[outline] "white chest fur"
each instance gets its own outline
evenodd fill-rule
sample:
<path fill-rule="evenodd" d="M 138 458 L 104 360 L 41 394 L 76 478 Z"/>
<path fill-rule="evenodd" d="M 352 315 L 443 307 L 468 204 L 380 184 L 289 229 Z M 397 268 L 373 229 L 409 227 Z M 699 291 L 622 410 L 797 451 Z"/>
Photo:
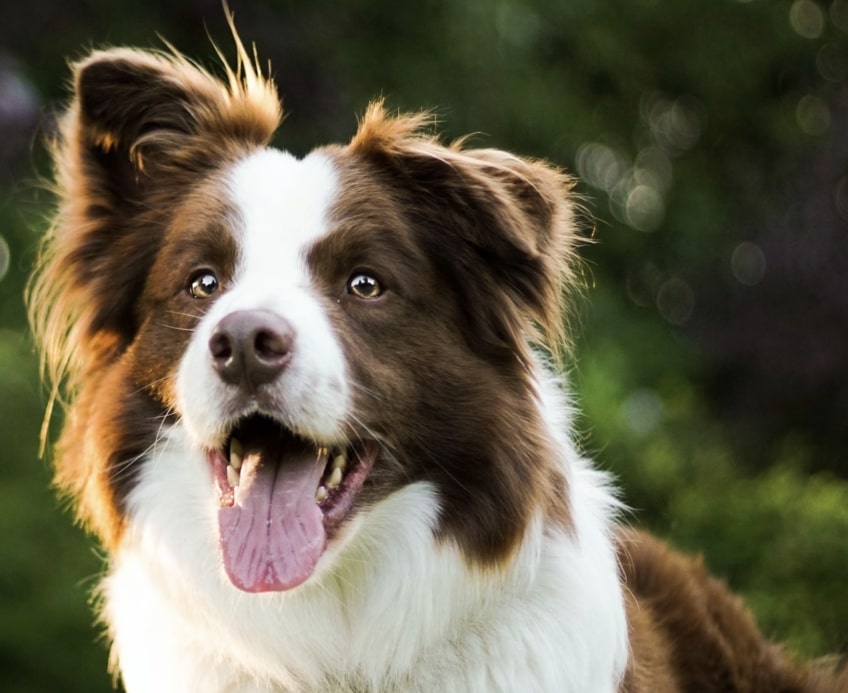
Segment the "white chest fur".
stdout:
<path fill-rule="evenodd" d="M 615 691 L 627 658 L 626 625 L 615 557 L 608 533 L 613 502 L 605 488 L 606 478 L 575 457 L 568 462 L 573 530 L 567 535 L 535 524 L 510 568 L 498 574 L 469 569 L 454 546 L 440 544 L 432 537 L 439 500 L 425 483 L 409 486 L 357 518 L 353 536 L 339 555 L 328 550 L 311 581 L 290 593 L 248 595 L 232 587 L 223 572 L 218 554 L 213 484 L 204 459 L 189 449 L 178 427 L 159 443 L 145 466 L 142 479 L 131 496 L 131 526 L 103 586 L 105 618 L 114 641 L 114 655 L 129 691 L 434 691 Z"/>

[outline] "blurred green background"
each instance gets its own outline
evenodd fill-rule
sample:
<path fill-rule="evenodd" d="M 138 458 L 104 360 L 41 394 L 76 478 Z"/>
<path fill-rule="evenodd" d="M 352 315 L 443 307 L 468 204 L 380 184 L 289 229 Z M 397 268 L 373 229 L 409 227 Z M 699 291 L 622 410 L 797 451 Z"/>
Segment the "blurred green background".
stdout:
<path fill-rule="evenodd" d="M 765 631 L 805 656 L 848 651 L 848 166 L 848 0 L 468 0 L 230 1 L 243 37 L 270 61 L 289 113 L 277 143 L 299 154 L 323 142 L 348 139 L 369 98 L 383 94 L 394 108 L 437 107 L 448 137 L 475 131 L 474 142 L 550 159 L 579 174 L 585 205 L 595 220 L 576 330 L 577 350 L 571 374 L 584 413 L 579 423 L 584 447 L 619 477 L 636 523 L 647 525 L 685 549 L 703 554 L 710 567 L 747 598 Z M 43 398 L 20 297 L 51 202 L 37 181 L 48 170 L 40 144 L 63 100 L 67 60 L 106 43 L 161 47 L 157 33 L 209 66 L 217 64 L 208 35 L 233 54 L 219 0 L 26 0 L 1 0 L 0 27 L 0 431 L 5 449 L 0 487 L 0 689 L 6 691 L 109 691 L 105 650 L 87 604 L 102 559 L 49 489 L 50 465 L 36 454 Z"/>

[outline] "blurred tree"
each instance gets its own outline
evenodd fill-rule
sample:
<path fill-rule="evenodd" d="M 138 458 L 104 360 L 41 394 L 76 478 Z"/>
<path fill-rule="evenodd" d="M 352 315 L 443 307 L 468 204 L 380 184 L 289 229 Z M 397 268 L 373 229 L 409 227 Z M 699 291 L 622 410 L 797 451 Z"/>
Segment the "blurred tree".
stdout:
<path fill-rule="evenodd" d="M 367 1 L 230 0 L 241 33 L 271 63 L 289 114 L 277 142 L 296 153 L 349 136 L 368 100 L 383 93 L 398 108 L 438 108 L 447 137 L 479 131 L 474 142 L 552 159 L 578 173 L 597 243 L 585 247 L 587 284 L 573 374 L 584 408 L 585 446 L 618 474 L 637 519 L 705 557 L 710 565 L 747 596 L 768 631 L 808 654 L 848 648 L 846 473 L 848 304 L 848 112 L 848 0 L 706 0 L 684 3 L 667 0 L 426 0 L 414 3 Z M 21 293 L 50 202 L 29 171 L 43 169 L 40 146 L 27 146 L 49 131 L 67 79 L 66 59 L 80 56 L 92 45 L 128 43 L 159 48 L 157 33 L 209 66 L 217 62 L 208 35 L 232 54 L 219 0 L 148 1 L 32 0 L 2 7 L 0 35 L 0 431 L 7 449 L 0 488 L 0 655 L 4 691 L 108 690 L 105 657 L 85 603 L 100 562 L 49 493 L 47 464 L 36 461 L 40 410 L 35 361 L 27 341 Z"/>

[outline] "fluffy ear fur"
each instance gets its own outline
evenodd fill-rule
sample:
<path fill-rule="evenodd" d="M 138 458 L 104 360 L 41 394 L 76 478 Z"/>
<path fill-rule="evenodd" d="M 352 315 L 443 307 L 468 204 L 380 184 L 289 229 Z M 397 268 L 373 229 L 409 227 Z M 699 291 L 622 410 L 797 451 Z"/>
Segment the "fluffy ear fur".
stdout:
<path fill-rule="evenodd" d="M 156 54 L 128 49 L 97 51 L 75 65 L 73 101 L 61 121 L 57 141 L 53 144 L 59 206 L 55 224 L 45 239 L 39 271 L 29 291 L 32 324 L 45 354 L 46 369 L 55 383 L 67 376 L 69 386 L 122 352 L 131 341 L 137 327 L 133 306 L 168 222 L 164 212 L 201 179 L 201 174 L 255 147 L 265 145 L 279 124 L 282 111 L 274 88 L 250 61 L 238 39 L 239 65 L 235 71 L 227 67 L 227 84 L 177 54 Z"/>
<path fill-rule="evenodd" d="M 264 145 L 280 121 L 279 103 L 270 83 L 263 81 L 249 63 L 242 63 L 243 79 L 229 71 L 229 89 L 217 79 L 178 55 L 164 56 L 124 49 L 93 53 L 75 68 L 76 126 L 74 134 L 79 140 L 82 156 L 88 155 L 108 172 L 120 171 L 119 181 L 130 187 L 115 192 L 132 193 L 132 185 L 144 184 L 161 172 L 195 174 L 226 159 L 233 148 L 237 154 L 247 145 Z"/>
<path fill-rule="evenodd" d="M 424 115 L 389 117 L 379 101 L 370 105 L 351 144 L 351 149 L 388 169 L 395 184 L 401 183 L 421 193 L 415 196 L 417 206 L 425 199 L 429 209 L 418 214 L 412 222 L 429 225 L 421 239 L 438 246 L 432 256 L 441 259 L 445 278 L 459 284 L 457 294 L 464 297 L 466 318 L 475 327 L 467 332 L 478 341 L 475 347 L 510 358 L 530 326 L 527 317 L 543 331 L 534 337 L 545 340 L 555 353 L 564 343 L 564 290 L 574 285 L 576 230 L 571 178 L 549 164 L 525 159 L 494 149 L 464 149 L 462 140 L 446 147 L 422 132 L 428 116 Z M 488 274 L 480 276 L 480 266 L 488 268 Z"/>

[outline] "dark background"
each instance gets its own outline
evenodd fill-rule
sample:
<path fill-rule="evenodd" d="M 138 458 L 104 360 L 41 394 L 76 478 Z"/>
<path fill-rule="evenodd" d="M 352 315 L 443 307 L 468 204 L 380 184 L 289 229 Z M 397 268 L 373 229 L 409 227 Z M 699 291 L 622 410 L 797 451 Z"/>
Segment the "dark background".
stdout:
<path fill-rule="evenodd" d="M 437 108 L 447 138 L 474 132 L 473 142 L 552 160 L 579 174 L 585 205 L 594 218 L 575 332 L 577 350 L 569 370 L 583 414 L 579 424 L 585 449 L 619 477 L 634 519 L 696 553 L 747 599 L 766 632 L 805 656 L 848 651 L 848 420 L 848 0 L 496 0 L 230 1 L 241 33 L 271 65 L 289 114 L 276 143 L 300 155 L 318 144 L 349 138 L 369 99 L 384 94 L 394 109 Z M 157 34 L 212 68 L 217 62 L 208 37 L 234 55 L 219 1 L 0 0 L 0 439 L 5 449 L 0 461 L 0 686 L 5 691 L 107 691 L 106 652 L 88 605 L 103 560 L 49 489 L 49 461 L 38 458 L 37 441 L 44 398 L 25 321 L 22 292 L 51 203 L 38 178 L 49 173 L 41 142 L 65 96 L 67 62 L 93 47 L 121 44 L 162 47 Z"/>

